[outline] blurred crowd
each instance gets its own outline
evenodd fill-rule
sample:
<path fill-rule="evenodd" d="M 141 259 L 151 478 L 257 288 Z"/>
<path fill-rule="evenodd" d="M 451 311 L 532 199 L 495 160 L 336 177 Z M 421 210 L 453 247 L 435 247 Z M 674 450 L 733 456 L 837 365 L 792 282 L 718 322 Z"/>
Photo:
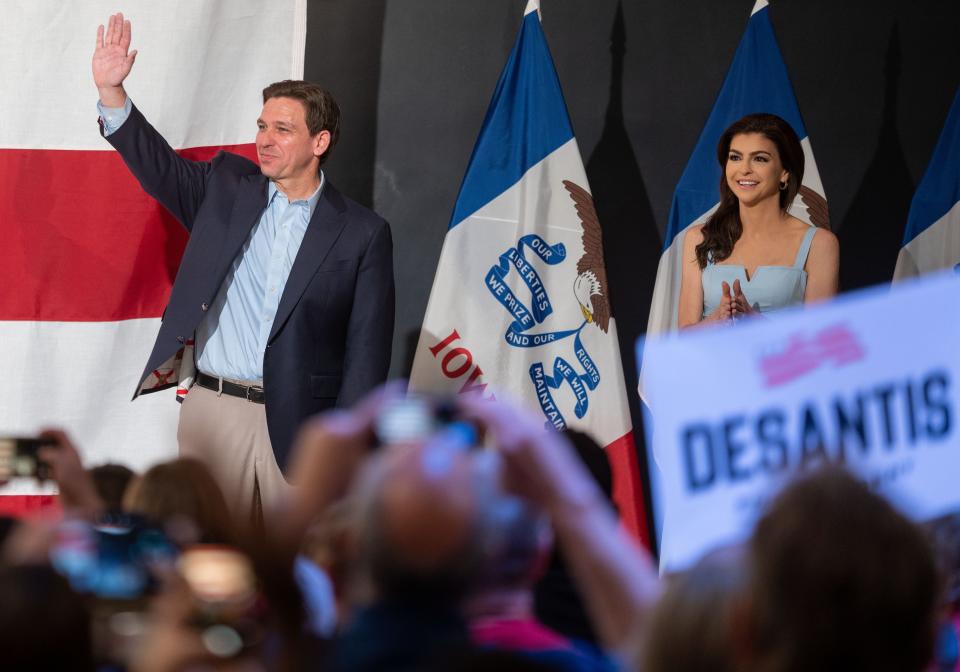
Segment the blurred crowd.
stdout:
<path fill-rule="evenodd" d="M 950 520 L 923 530 L 860 481 L 835 467 L 798 476 L 770 503 L 747 543 L 716 550 L 686 572 L 660 578 L 653 557 L 620 526 L 611 497 L 611 474 L 602 449 L 584 435 L 546 431 L 542 419 L 508 403 L 465 396 L 446 402 L 414 398 L 388 386 L 349 410 L 334 411 L 311 420 L 300 430 L 288 499 L 246 521 L 234 519 L 204 464 L 185 458 L 157 465 L 140 475 L 115 464 L 86 469 L 68 435 L 51 429 L 39 454 L 59 488 L 60 515 L 23 520 L 4 519 L 0 528 L 0 668 L 7 670 L 125 670 L 152 672 L 215 670 L 619 670 L 670 671 L 953 670 L 957 668 L 956 571 L 960 540 Z"/>

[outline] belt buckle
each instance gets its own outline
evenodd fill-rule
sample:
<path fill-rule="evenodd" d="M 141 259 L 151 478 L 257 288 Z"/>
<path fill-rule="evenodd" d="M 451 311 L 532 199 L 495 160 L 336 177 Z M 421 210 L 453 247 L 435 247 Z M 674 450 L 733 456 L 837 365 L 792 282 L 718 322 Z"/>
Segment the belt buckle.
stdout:
<path fill-rule="evenodd" d="M 262 387 L 258 386 L 251 385 L 246 388 L 245 393 L 245 397 L 248 402 L 256 403 L 252 397 L 252 394 L 263 394 L 264 390 Z"/>

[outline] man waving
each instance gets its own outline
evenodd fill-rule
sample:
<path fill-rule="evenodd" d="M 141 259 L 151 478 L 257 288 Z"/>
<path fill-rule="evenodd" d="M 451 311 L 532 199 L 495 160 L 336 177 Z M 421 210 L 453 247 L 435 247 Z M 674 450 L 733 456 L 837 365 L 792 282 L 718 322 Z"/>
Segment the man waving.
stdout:
<path fill-rule="evenodd" d="M 135 395 L 193 382 L 181 408 L 178 436 L 181 455 L 197 457 L 209 465 L 235 513 L 242 519 L 257 518 L 287 488 L 284 475 L 294 434 L 302 419 L 333 406 L 348 406 L 386 378 L 389 365 L 394 317 L 394 290 L 391 235 L 386 221 L 338 192 L 320 169 L 339 137 L 340 109 L 330 93 L 306 81 L 282 81 L 263 90 L 263 110 L 256 121 L 258 165 L 236 155 L 220 151 L 210 162 L 193 162 L 179 157 L 133 104 L 122 87 L 138 53 L 130 50 L 131 24 L 119 13 L 98 29 L 93 65 L 102 134 L 119 153 L 142 187 L 180 221 L 190 235 L 157 338 Z"/>

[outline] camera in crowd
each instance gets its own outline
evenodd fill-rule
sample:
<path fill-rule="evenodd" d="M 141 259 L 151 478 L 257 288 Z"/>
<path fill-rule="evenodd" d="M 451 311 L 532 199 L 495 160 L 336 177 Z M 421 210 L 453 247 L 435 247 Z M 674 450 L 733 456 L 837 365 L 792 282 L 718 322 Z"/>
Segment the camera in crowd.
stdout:
<path fill-rule="evenodd" d="M 375 443 L 382 446 L 424 441 L 433 436 L 441 433 L 447 439 L 467 450 L 479 447 L 479 433 L 476 426 L 462 418 L 454 397 L 408 394 L 389 401 L 381 410 L 374 421 Z"/>
<path fill-rule="evenodd" d="M 49 465 L 39 458 L 39 448 L 55 446 L 55 442 L 49 439 L 34 437 L 0 437 L 0 484 L 6 483 L 15 478 L 36 478 L 41 481 L 50 479 L 50 470 Z"/>

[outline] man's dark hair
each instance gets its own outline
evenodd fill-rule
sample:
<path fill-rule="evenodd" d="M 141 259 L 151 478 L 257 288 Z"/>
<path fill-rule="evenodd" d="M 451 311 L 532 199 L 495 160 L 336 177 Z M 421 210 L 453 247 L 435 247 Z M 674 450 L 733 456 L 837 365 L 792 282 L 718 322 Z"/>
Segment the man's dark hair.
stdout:
<path fill-rule="evenodd" d="M 306 124 L 311 137 L 325 130 L 330 133 L 330 144 L 327 150 L 320 158 L 321 165 L 329 157 L 337 142 L 340 134 L 340 110 L 339 106 L 331 93 L 315 84 L 301 80 L 285 80 L 268 85 L 263 91 L 263 103 L 272 98 L 284 97 L 298 100 L 304 105 Z"/>
<path fill-rule="evenodd" d="M 757 668 L 774 672 L 794 672 L 814 670 L 861 670 L 909 672 L 925 670 L 933 651 L 939 582 L 932 549 L 920 530 L 863 483 L 838 468 L 830 468 L 797 480 L 782 492 L 758 523 L 750 544 L 752 567 L 750 594 L 752 609 L 750 640 Z"/>

